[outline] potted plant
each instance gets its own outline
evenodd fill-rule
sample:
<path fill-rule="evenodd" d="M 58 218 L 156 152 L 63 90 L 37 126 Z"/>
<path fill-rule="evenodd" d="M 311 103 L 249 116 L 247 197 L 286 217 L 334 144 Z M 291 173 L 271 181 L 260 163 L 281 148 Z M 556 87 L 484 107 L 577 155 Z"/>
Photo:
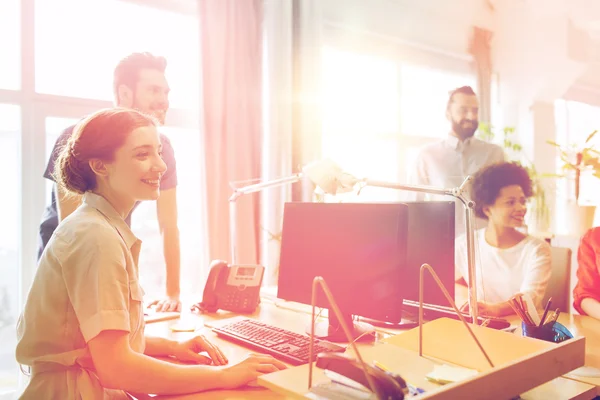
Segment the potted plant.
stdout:
<path fill-rule="evenodd" d="M 546 191 L 549 184 L 546 179 L 552 175 L 538 172 L 535 166 L 527 157 L 524 153 L 521 145 L 514 139 L 515 131 L 515 127 L 504 127 L 501 132 L 501 144 L 505 151 L 506 156 L 508 160 L 519 163 L 527 170 L 532 181 L 534 194 L 531 200 L 531 211 L 527 222 L 528 228 L 532 233 L 542 233 L 546 234 L 550 228 L 550 210 L 547 202 Z M 481 123 L 479 129 L 478 138 L 487 141 L 493 141 L 497 136 L 490 124 Z"/>
<path fill-rule="evenodd" d="M 589 171 L 595 177 L 600 178 L 600 159 L 599 161 L 600 152 L 595 149 L 591 141 L 598 132 L 597 130 L 591 133 L 586 139 L 583 148 L 574 144 L 566 146 L 560 145 L 553 141 L 546 141 L 550 144 L 558 149 L 560 158 L 563 164 L 562 167 L 563 174 L 556 177 L 567 177 L 571 171 L 574 176 L 574 198 L 578 203 L 580 199 L 581 177 L 582 172 Z"/>
<path fill-rule="evenodd" d="M 566 222 L 571 225 L 568 229 L 569 233 L 579 236 L 583 234 L 592 227 L 595 213 L 595 206 L 581 201 L 581 190 L 582 178 L 585 176 L 592 176 L 600 179 L 600 152 L 596 150 L 592 140 L 599 131 L 592 131 L 587 137 L 582 145 L 573 144 L 565 145 L 561 145 L 553 141 L 546 141 L 557 149 L 559 157 L 562 163 L 561 169 L 563 174 L 555 174 L 556 177 L 568 179 L 567 183 L 569 188 L 566 205 L 569 214 Z"/>

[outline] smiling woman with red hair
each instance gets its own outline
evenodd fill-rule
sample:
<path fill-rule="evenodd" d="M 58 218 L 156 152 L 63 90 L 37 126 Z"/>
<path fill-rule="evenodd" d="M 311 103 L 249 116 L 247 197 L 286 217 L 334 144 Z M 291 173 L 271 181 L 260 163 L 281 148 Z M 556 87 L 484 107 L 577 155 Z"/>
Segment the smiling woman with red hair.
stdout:
<path fill-rule="evenodd" d="M 488 220 L 487 227 L 475 232 L 475 259 L 479 306 L 479 312 L 483 315 L 498 317 L 512 314 L 513 310 L 507 302 L 512 296 L 518 293 L 529 294 L 537 307 L 542 302 L 551 273 L 550 246 L 543 240 L 521 232 L 517 229 L 523 226 L 527 207 L 527 201 L 533 194 L 532 183 L 527 170 L 517 163 L 504 162 L 491 165 L 479 171 L 474 177 L 472 189 L 472 197 L 476 204 L 475 211 L 477 216 Z M 456 241 L 456 269 L 464 279 L 468 279 L 465 236 Z"/>
<path fill-rule="evenodd" d="M 70 192 L 83 195 L 83 203 L 58 225 L 43 253 L 25 307 L 18 324 L 16 358 L 20 364 L 31 367 L 31 377 L 21 399 L 131 399 L 127 393 L 158 394 L 185 394 L 204 390 L 236 388 L 256 379 L 259 375 L 285 368 L 284 364 L 267 355 L 252 355 L 240 363 L 228 365 L 228 360 L 219 349 L 201 335 L 179 342 L 153 337 L 146 337 L 138 263 L 141 243 L 124 220 L 138 201 L 159 199 L 160 181 L 168 168 L 162 158 L 162 145 L 154 119 L 131 109 L 100 110 L 79 124 L 58 157 L 56 181 Z M 154 358 L 173 356 L 187 365 L 178 365 Z"/>

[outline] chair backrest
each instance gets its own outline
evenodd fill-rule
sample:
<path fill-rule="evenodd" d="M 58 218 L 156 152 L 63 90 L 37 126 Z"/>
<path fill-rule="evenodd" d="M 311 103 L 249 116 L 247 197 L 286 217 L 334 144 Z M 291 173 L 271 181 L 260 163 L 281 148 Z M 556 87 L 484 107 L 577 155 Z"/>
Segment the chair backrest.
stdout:
<path fill-rule="evenodd" d="M 548 299 L 552 296 L 552 309 L 560 308 L 561 312 L 569 312 L 570 306 L 570 288 L 571 266 L 571 258 L 572 252 L 570 248 L 555 247 L 551 247 L 551 257 L 552 273 L 546 292 L 542 305 L 544 307 Z"/>

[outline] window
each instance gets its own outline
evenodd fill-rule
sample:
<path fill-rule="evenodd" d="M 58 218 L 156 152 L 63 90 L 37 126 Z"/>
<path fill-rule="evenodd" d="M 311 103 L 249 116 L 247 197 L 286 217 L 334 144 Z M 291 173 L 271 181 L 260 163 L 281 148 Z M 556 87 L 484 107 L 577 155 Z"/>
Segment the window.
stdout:
<path fill-rule="evenodd" d="M 445 113 L 449 92 L 453 89 L 467 85 L 475 87 L 476 80 L 474 75 L 407 64 L 395 60 L 344 51 L 330 47 L 324 47 L 322 74 L 323 104 L 322 156 L 336 161 L 345 169 L 361 177 L 365 176 L 375 179 L 396 182 L 406 182 L 413 171 L 417 155 L 421 147 L 448 135 L 449 125 Z M 339 199 L 365 201 L 391 201 L 408 198 L 406 192 L 385 189 L 365 188 L 359 196 L 347 194 L 335 197 Z"/>
<path fill-rule="evenodd" d="M 0 198 L 0 271 L 0 334 L 0 395 L 7 390 L 13 390 L 17 388 L 18 370 L 14 355 L 16 344 L 16 322 L 19 314 L 18 303 L 19 274 L 20 218 L 21 211 L 20 178 L 19 173 L 21 160 L 19 155 L 20 145 L 20 108 L 14 105 L 0 104 L 0 146 L 4 153 L 0 160 L 0 170 L 8 172 L 3 174 L 4 185 L 7 189 Z"/>
<path fill-rule="evenodd" d="M 20 22 L 21 18 L 20 15 L 21 1 L 17 0 L 4 0 L 0 2 L 0 38 L 4 39 L 0 41 L 0 54 L 2 54 L 2 62 L 0 62 L 0 89 L 16 90 L 20 88 L 21 70 L 20 30 L 21 26 Z"/>
<path fill-rule="evenodd" d="M 35 18 L 36 92 L 93 99 L 112 100 L 112 72 L 119 60 L 130 53 L 147 51 L 166 57 L 168 61 L 167 74 L 172 89 L 171 104 L 174 108 L 196 108 L 199 100 L 199 32 L 197 18 L 192 15 L 185 15 L 122 1 L 112 0 L 95 1 L 89 0 L 37 0 L 35 4 Z"/>
<path fill-rule="evenodd" d="M 204 286 L 207 259 L 206 240 L 204 236 L 204 206 L 202 192 L 202 176 L 200 135 L 198 130 L 168 127 L 162 127 L 161 132 L 168 136 L 174 149 L 177 163 L 178 187 L 177 185 L 178 223 L 180 234 L 181 272 L 181 287 L 182 297 L 200 294 Z M 147 201 L 140 204 L 133 214 L 132 219 L 132 230 L 143 242 L 140 257 L 140 279 L 148 300 L 157 296 L 161 297 L 165 295 L 166 283 L 166 270 L 163 253 L 163 245 L 156 213 L 156 202 Z"/>
<path fill-rule="evenodd" d="M 560 99 L 555 102 L 555 119 L 557 130 L 557 142 L 562 145 L 574 146 L 576 148 L 583 146 L 587 137 L 595 130 L 599 129 L 600 125 L 600 107 L 580 102 Z M 598 200 L 600 197 L 600 192 L 597 178 L 587 171 L 583 171 L 581 177 L 580 194 L 579 203 L 583 205 L 598 205 Z M 564 199 L 574 199 L 574 189 L 568 180 L 561 180 L 557 186 L 557 197 Z M 591 142 L 600 150 L 600 135 L 596 135 Z M 557 156 L 557 173 L 564 173 L 560 169 L 563 164 Z"/>
<path fill-rule="evenodd" d="M 399 97 L 398 92 L 398 70 L 395 62 L 385 59 L 354 53 L 346 52 L 326 47 L 323 52 L 323 112 L 322 157 L 333 159 L 345 169 L 359 176 L 368 176 L 379 179 L 397 180 L 398 166 L 397 142 Z M 347 200 L 363 201 L 389 199 L 396 199 L 395 191 L 367 188 L 358 198 L 349 194 L 337 197 Z"/>
<path fill-rule="evenodd" d="M 393 61 L 360 54 L 346 52 L 326 47 L 323 53 L 323 96 L 324 100 L 323 125 L 324 134 L 348 138 L 386 134 L 395 134 L 398 130 L 398 119 L 397 112 L 399 105 L 397 85 L 398 78 L 397 67 Z"/>
<path fill-rule="evenodd" d="M 456 88 L 467 85 L 476 90 L 476 80 L 473 75 L 452 73 L 447 71 L 411 65 L 402 65 L 400 75 L 400 88 L 401 92 L 400 103 L 400 129 L 403 135 L 442 138 L 447 136 L 449 129 L 449 125 L 445 115 L 449 92 Z"/>

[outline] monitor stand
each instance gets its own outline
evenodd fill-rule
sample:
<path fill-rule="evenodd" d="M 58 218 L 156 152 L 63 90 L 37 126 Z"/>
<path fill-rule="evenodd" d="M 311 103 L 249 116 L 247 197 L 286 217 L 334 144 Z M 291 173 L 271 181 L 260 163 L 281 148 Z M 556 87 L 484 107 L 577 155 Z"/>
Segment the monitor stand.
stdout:
<path fill-rule="evenodd" d="M 315 323 L 315 337 L 321 340 L 326 340 L 332 342 L 349 342 L 340 323 L 331 310 L 330 309 L 328 320 L 317 320 Z M 350 314 L 343 314 L 344 321 L 345 321 L 351 332 L 352 340 L 356 340 L 358 337 L 358 342 L 373 342 L 375 339 L 375 328 L 370 324 L 353 320 L 352 315 Z M 306 329 L 306 334 L 311 335 L 311 327 L 310 322 Z"/>
<path fill-rule="evenodd" d="M 394 322 L 382 321 L 368 318 L 360 317 L 360 322 L 365 323 L 378 327 L 390 329 L 398 329 L 402 330 L 411 329 L 415 328 L 419 326 L 418 320 L 408 319 L 403 319 L 399 322 Z"/>

